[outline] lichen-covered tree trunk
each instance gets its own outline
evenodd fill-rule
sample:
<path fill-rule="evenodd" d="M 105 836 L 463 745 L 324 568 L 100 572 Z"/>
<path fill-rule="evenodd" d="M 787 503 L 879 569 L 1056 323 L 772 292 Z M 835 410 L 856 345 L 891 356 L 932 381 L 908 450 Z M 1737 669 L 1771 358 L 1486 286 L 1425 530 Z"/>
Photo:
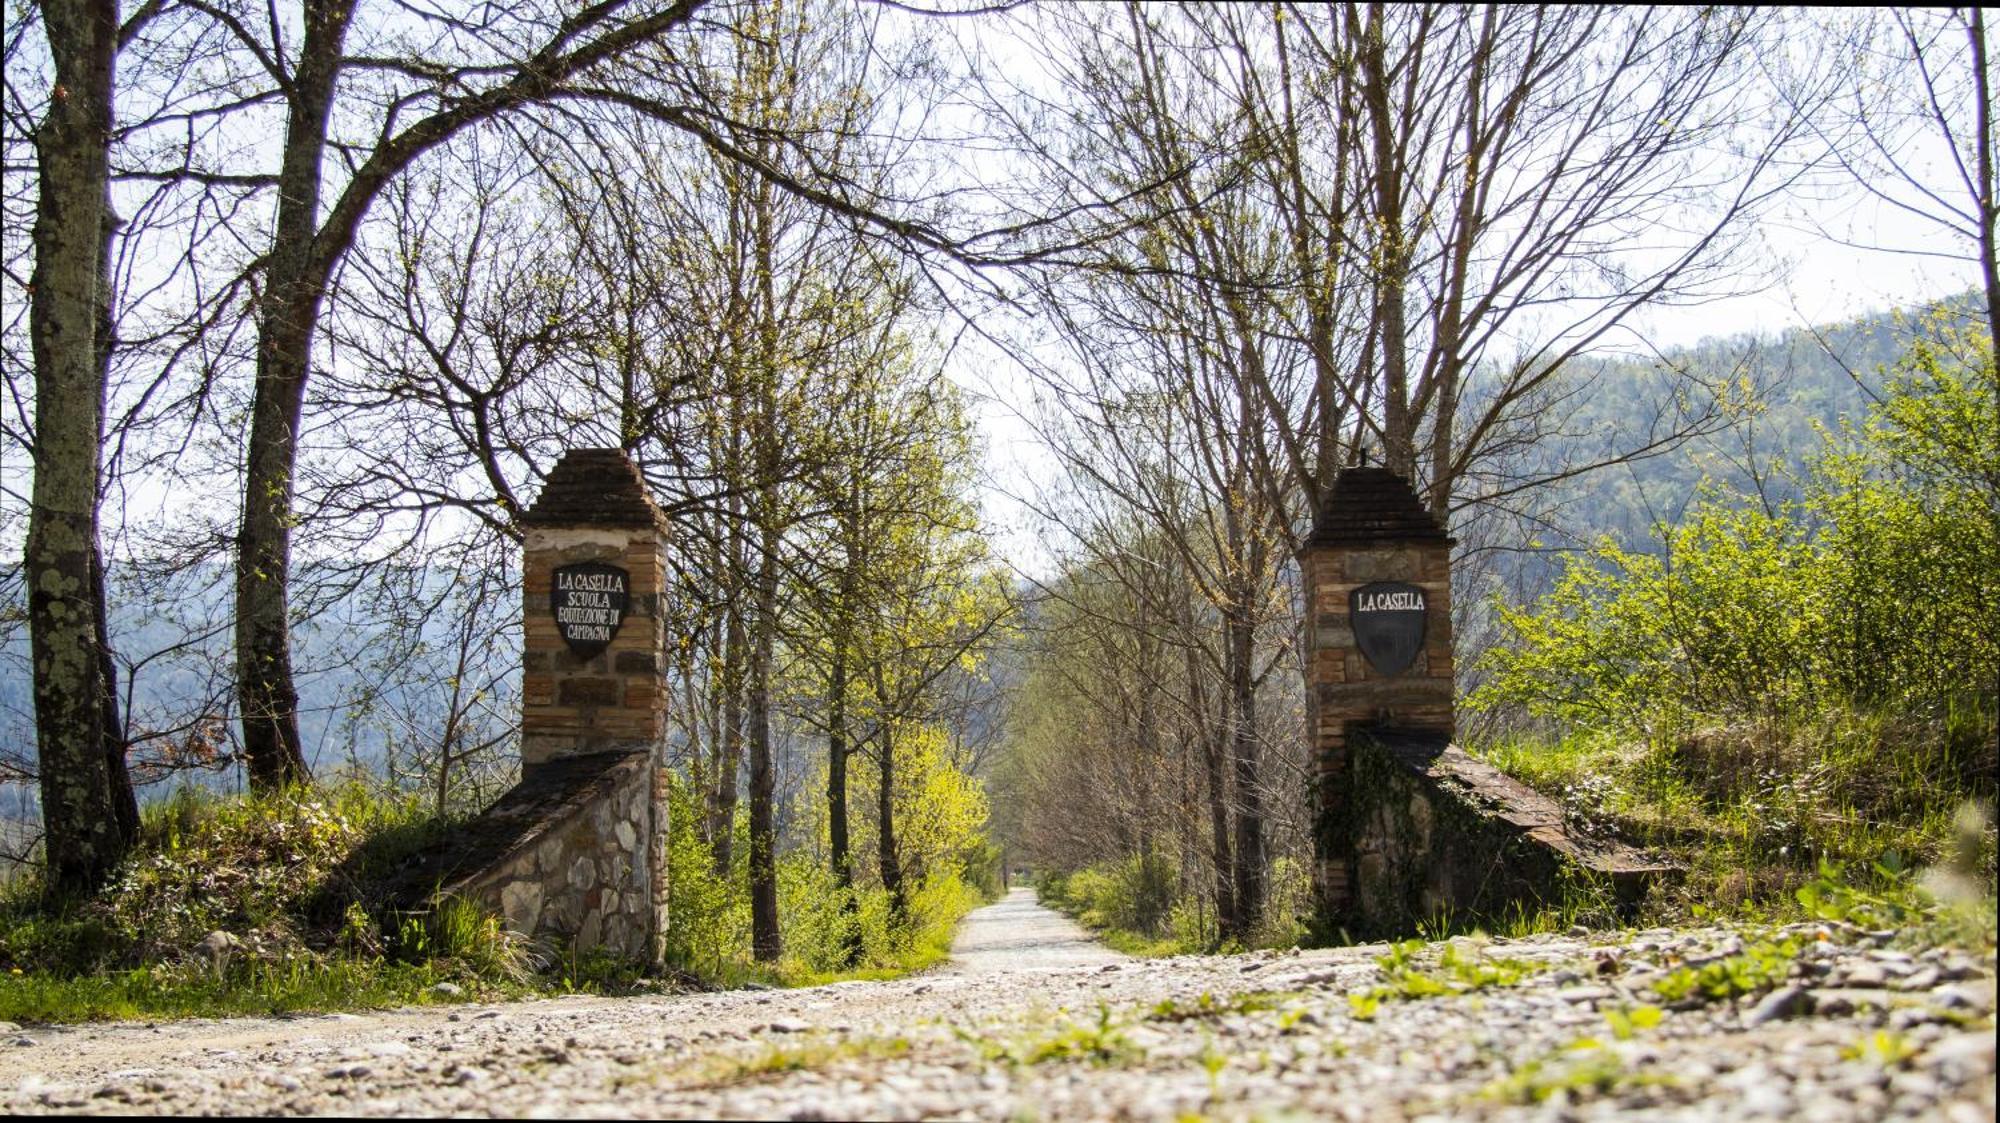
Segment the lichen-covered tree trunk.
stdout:
<path fill-rule="evenodd" d="M 58 1 L 41 5 L 56 80 L 48 114 L 36 135 L 40 182 L 29 321 L 36 387 L 35 470 L 25 560 L 48 888 L 57 894 L 89 889 L 98 885 L 130 845 L 138 820 L 124 763 L 106 635 L 102 566 L 97 544 L 97 496 L 109 330 L 106 255 L 111 224 L 108 196 L 108 151 L 113 123 L 112 96 L 118 25 L 116 5 L 108 0 Z"/>

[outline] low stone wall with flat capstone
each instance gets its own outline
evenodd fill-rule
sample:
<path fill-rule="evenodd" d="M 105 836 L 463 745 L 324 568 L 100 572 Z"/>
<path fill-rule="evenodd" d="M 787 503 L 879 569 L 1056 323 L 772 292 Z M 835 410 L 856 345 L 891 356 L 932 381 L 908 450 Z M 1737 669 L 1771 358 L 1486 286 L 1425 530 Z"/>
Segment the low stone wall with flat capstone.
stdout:
<path fill-rule="evenodd" d="M 649 960 L 658 899 L 646 850 L 653 831 L 652 765 L 649 753 L 633 752 L 567 758 L 539 766 L 486 811 L 460 829 L 400 879 L 412 904 L 426 896 L 469 899 L 503 918 L 514 932 L 567 941 L 580 948 L 599 947 L 632 960 Z"/>
<path fill-rule="evenodd" d="M 1557 803 L 1434 734 L 1352 729 L 1348 743 L 1354 780 L 1346 828 L 1353 857 L 1353 894 L 1348 933 L 1355 938 L 1406 937 L 1428 922 L 1495 924 L 1566 904 L 1581 894 L 1623 908 L 1636 904 L 1652 881 L 1671 873 L 1671 868 L 1623 844 L 1585 837 L 1570 830 Z"/>

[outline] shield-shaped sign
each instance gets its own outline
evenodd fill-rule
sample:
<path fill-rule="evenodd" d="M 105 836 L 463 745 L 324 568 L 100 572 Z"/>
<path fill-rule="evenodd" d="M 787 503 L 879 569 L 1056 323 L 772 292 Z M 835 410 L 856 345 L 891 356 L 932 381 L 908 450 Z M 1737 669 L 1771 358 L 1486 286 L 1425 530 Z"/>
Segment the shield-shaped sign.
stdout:
<path fill-rule="evenodd" d="M 557 567 L 553 572 L 551 607 L 562 638 L 575 654 L 583 658 L 591 658 L 603 651 L 618 631 L 629 603 L 629 573 L 621 568 L 597 561 Z"/>
<path fill-rule="evenodd" d="M 1356 589 L 1350 594 L 1350 623 L 1359 650 L 1375 669 L 1385 675 L 1397 675 L 1409 668 L 1423 645 L 1428 603 L 1423 590 L 1412 584 L 1398 582 L 1375 582 Z"/>

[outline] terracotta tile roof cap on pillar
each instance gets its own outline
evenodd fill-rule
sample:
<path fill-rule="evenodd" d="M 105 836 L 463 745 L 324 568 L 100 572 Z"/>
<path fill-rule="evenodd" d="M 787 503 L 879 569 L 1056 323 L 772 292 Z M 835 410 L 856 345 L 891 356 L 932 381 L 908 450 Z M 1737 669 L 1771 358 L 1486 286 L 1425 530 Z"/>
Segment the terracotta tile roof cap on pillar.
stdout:
<path fill-rule="evenodd" d="M 1361 466 L 1341 469 L 1304 546 L 1340 545 L 1414 541 L 1439 541 L 1448 545 L 1454 542 L 1400 474 L 1386 467 Z"/>
<path fill-rule="evenodd" d="M 664 527 L 664 517 L 651 499 L 637 465 L 621 450 L 614 448 L 580 448 L 568 450 L 551 471 L 536 502 L 518 518 L 521 524 L 530 526 L 583 525 L 634 527 Z"/>

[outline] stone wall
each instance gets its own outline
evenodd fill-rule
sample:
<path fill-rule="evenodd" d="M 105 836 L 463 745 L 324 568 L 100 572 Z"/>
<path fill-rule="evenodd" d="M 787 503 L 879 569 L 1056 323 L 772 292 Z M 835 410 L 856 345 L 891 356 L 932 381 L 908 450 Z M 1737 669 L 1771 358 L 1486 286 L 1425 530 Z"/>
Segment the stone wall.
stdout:
<path fill-rule="evenodd" d="M 1346 931 L 1356 939 L 1410 935 L 1421 923 L 1439 921 L 1495 923 L 1557 906 L 1579 893 L 1617 907 L 1637 902 L 1649 880 L 1667 871 L 1624 845 L 1576 836 L 1565 827 L 1559 805 L 1434 734 L 1362 729 L 1352 731 L 1354 893 Z"/>
<path fill-rule="evenodd" d="M 529 771 L 523 781 L 455 836 L 435 861 L 431 872 L 443 895 L 473 899 L 498 913 L 514 932 L 569 941 L 579 948 L 601 947 L 632 960 L 654 959 L 653 937 L 659 921 L 652 862 L 648 860 L 648 840 L 665 829 L 661 822 L 656 830 L 650 755 L 638 752 L 565 758 Z"/>

